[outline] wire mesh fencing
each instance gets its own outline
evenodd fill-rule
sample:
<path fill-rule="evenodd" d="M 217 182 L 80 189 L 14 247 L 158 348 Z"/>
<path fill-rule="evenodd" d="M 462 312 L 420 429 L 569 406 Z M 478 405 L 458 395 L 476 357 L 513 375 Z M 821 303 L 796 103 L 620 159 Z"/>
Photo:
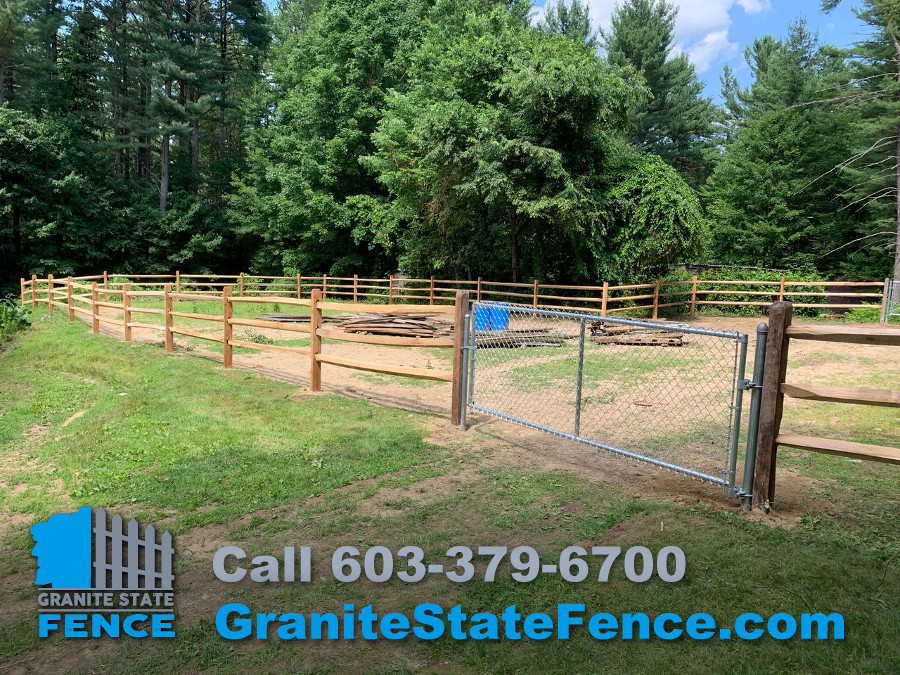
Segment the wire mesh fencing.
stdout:
<path fill-rule="evenodd" d="M 469 358 L 467 402 L 470 408 L 724 486 L 732 486 L 738 458 L 738 437 L 747 343 L 747 335 L 670 323 L 528 308 L 507 304 L 475 302 L 472 307 L 468 335 Z"/>
<path fill-rule="evenodd" d="M 896 317 L 900 317 L 900 280 L 894 280 L 888 283 L 887 291 L 888 289 L 887 296 L 885 300 L 885 312 L 886 320 Z"/>

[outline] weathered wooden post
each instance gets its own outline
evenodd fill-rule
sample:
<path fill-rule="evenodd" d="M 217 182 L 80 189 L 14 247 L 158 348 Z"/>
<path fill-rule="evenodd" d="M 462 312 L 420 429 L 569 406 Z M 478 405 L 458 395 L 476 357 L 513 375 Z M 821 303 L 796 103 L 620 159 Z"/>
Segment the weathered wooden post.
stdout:
<path fill-rule="evenodd" d="M 435 279 L 434 275 L 431 275 L 430 280 L 429 303 L 433 305 L 435 302 Z"/>
<path fill-rule="evenodd" d="M 393 275 L 389 275 L 389 300 L 388 304 L 393 304 L 394 283 L 394 279 Z"/>
<path fill-rule="evenodd" d="M 478 277 L 477 281 L 476 300 L 481 303 L 482 297 L 482 277 Z"/>
<path fill-rule="evenodd" d="M 106 270 L 104 270 L 103 275 L 103 286 L 104 290 L 108 289 L 108 274 Z M 104 293 L 103 301 L 107 303 L 109 299 L 108 297 L 108 293 Z"/>
<path fill-rule="evenodd" d="M 310 314 L 310 390 L 316 392 L 321 391 L 321 364 L 318 357 L 321 353 L 321 336 L 320 332 L 322 325 L 322 310 L 319 306 L 319 303 L 322 299 L 323 295 L 321 289 L 314 289 L 311 293 Z"/>
<path fill-rule="evenodd" d="M 327 298 L 327 274 L 323 274 L 322 279 L 322 294 L 321 299 L 323 299 Z"/>
<path fill-rule="evenodd" d="M 37 275 L 33 273 L 31 282 L 32 292 L 32 305 L 33 309 L 36 309 L 38 304 L 37 295 Z"/>
<path fill-rule="evenodd" d="M 53 285 L 53 277 L 52 273 L 47 275 L 48 283 L 48 302 L 49 314 L 52 315 L 54 314 L 54 298 L 55 300 Z"/>
<path fill-rule="evenodd" d="M 532 304 L 534 308 L 538 308 L 539 292 L 539 283 L 538 279 L 535 279 L 533 285 L 533 302 Z"/>
<path fill-rule="evenodd" d="M 302 289 L 301 276 L 298 272 L 296 275 L 296 295 L 297 299 L 301 299 L 302 295 Z"/>
<path fill-rule="evenodd" d="M 92 333 L 99 333 L 99 320 L 97 303 L 99 299 L 98 283 L 93 280 L 91 288 L 91 303 L 92 325 Z"/>
<path fill-rule="evenodd" d="M 358 275 L 354 273 L 353 282 L 353 301 L 354 303 L 358 302 Z"/>
<path fill-rule="evenodd" d="M 239 276 L 239 297 L 243 297 L 244 295 L 244 274 L 242 271 Z"/>
<path fill-rule="evenodd" d="M 774 503 L 777 446 L 776 439 L 779 431 L 783 410 L 783 395 L 781 387 L 785 380 L 788 357 L 789 338 L 787 333 L 792 317 L 792 305 L 788 302 L 775 302 L 770 309 L 768 334 L 766 346 L 764 375 L 761 393 L 759 427 L 753 486 L 753 507 L 768 511 Z"/>
<path fill-rule="evenodd" d="M 67 292 L 67 302 L 69 321 L 72 322 L 75 320 L 74 304 L 73 293 L 73 278 L 69 275 L 66 282 Z"/>
<path fill-rule="evenodd" d="M 653 304 L 652 319 L 657 319 L 658 317 L 659 296 L 660 286 L 660 279 L 657 278 L 654 283 L 653 300 Z"/>
<path fill-rule="evenodd" d="M 223 368 L 231 368 L 233 359 L 233 348 L 231 342 L 233 335 L 233 327 L 231 321 L 233 314 L 233 304 L 231 300 L 233 289 L 231 286 L 223 287 Z"/>
<path fill-rule="evenodd" d="M 164 325 L 165 347 L 166 352 L 174 352 L 174 338 L 172 330 L 173 326 L 172 307 L 172 295 L 171 297 L 172 288 L 171 284 L 164 285 Z"/>
<path fill-rule="evenodd" d="M 132 341 L 132 332 L 131 321 L 132 317 L 131 308 L 131 299 L 130 294 L 132 286 L 131 284 L 124 284 L 122 297 L 123 307 L 123 325 L 124 341 Z"/>
<path fill-rule="evenodd" d="M 690 307 L 690 317 L 694 319 L 696 312 L 696 301 L 698 280 L 698 276 L 695 274 L 692 278 L 692 285 Z"/>
<path fill-rule="evenodd" d="M 891 282 L 890 278 L 885 278 L 882 297 L 882 303 L 880 321 L 883 324 L 888 322 L 891 304 L 891 300 L 890 296 L 891 292 Z"/>
<path fill-rule="evenodd" d="M 601 316 L 607 316 L 608 295 L 609 291 L 609 281 L 604 281 L 603 285 L 601 303 Z"/>
<path fill-rule="evenodd" d="M 462 384 L 465 346 L 463 340 L 465 319 L 469 308 L 469 291 L 462 290 L 456 292 L 454 319 L 452 377 L 451 398 L 451 423 L 458 426 L 461 422 L 462 406 Z"/>

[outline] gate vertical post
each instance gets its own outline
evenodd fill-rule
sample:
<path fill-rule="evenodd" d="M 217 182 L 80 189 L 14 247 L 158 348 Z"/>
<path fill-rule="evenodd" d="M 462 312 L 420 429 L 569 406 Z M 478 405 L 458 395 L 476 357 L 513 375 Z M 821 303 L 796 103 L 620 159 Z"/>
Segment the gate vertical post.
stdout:
<path fill-rule="evenodd" d="M 472 403 L 474 399 L 474 392 L 475 362 L 477 350 L 477 342 L 475 328 L 475 308 L 471 308 L 467 319 L 468 321 L 467 333 L 469 337 L 469 351 L 467 359 L 468 373 L 466 384 L 467 386 L 465 403 L 468 405 Z"/>
<path fill-rule="evenodd" d="M 747 437 L 741 500 L 743 510 L 749 511 L 752 507 L 752 496 L 755 464 L 759 426 L 760 404 L 764 374 L 766 350 L 767 346 L 768 327 L 767 323 L 760 323 L 757 328 L 757 335 L 755 349 L 752 388 Z"/>
<path fill-rule="evenodd" d="M 464 351 L 463 335 L 465 318 L 469 307 L 469 291 L 457 291 L 455 301 L 453 347 L 453 353 L 451 403 L 451 423 L 458 426 L 461 421 L 462 387 L 462 378 Z"/>
<path fill-rule="evenodd" d="M 742 334 L 740 338 L 735 385 L 734 407 L 732 411 L 732 422 L 730 435 L 729 463 L 727 469 L 727 488 L 729 497 L 737 496 L 734 489 L 737 466 L 737 459 L 739 444 L 740 428 L 742 415 L 743 395 L 745 384 L 745 375 L 747 348 L 747 336 Z"/>
<path fill-rule="evenodd" d="M 466 429 L 466 417 L 468 402 L 468 385 L 469 361 L 472 356 L 469 342 L 470 314 L 467 312 L 464 317 L 463 322 L 463 359 L 461 373 L 461 383 L 459 395 L 461 397 L 460 406 L 460 427 L 464 432 Z"/>
<path fill-rule="evenodd" d="M 582 397 L 583 369 L 584 357 L 585 337 L 586 321 L 583 317 L 580 322 L 580 333 L 579 350 L 577 366 L 576 393 L 574 435 L 580 436 L 580 424 Z"/>
<path fill-rule="evenodd" d="M 316 288 L 311 291 L 310 304 L 310 390 L 314 392 L 321 391 L 321 363 L 318 358 L 321 353 L 322 338 L 320 332 L 322 325 L 322 310 L 319 306 L 319 302 L 322 300 L 323 294 L 320 289 Z"/>
<path fill-rule="evenodd" d="M 882 303 L 880 323 L 884 324 L 888 322 L 889 315 L 889 311 L 891 304 L 891 282 L 890 278 L 886 278 L 884 282 Z"/>
<path fill-rule="evenodd" d="M 777 446 L 776 440 L 780 426 L 783 410 L 783 394 L 780 386 L 785 380 L 789 342 L 787 330 L 791 323 L 793 305 L 789 302 L 775 302 L 772 307 L 769 316 L 769 328 L 765 359 L 765 372 L 760 403 L 760 416 L 756 458 L 754 472 L 753 498 L 752 502 L 754 507 L 762 507 L 768 512 L 774 502 Z"/>

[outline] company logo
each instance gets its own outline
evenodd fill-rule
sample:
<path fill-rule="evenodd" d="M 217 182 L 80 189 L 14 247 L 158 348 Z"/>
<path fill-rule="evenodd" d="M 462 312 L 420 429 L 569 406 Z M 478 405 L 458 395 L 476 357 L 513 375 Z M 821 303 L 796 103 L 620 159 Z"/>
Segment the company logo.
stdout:
<path fill-rule="evenodd" d="M 74 513 L 61 513 L 33 526 L 31 531 L 35 544 L 32 553 L 37 559 L 36 585 L 44 587 L 38 595 L 40 636 L 45 637 L 61 629 L 66 637 L 99 637 L 106 634 L 117 638 L 121 632 L 133 637 L 172 637 L 174 616 L 173 566 L 174 552 L 171 534 L 163 532 L 157 543 L 156 529 L 150 524 L 141 532 L 139 523 L 133 518 L 124 529 L 122 517 L 117 514 L 108 520 L 106 511 L 85 506 Z"/>

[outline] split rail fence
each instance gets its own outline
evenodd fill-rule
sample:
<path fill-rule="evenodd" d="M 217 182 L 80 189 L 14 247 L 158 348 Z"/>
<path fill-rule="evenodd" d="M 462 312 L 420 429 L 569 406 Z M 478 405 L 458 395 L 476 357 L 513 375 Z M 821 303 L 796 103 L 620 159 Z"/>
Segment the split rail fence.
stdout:
<path fill-rule="evenodd" d="M 161 290 L 145 290 L 146 280 L 159 278 L 154 276 L 132 276 L 141 284 L 123 283 L 117 289 L 111 284 L 102 285 L 91 278 L 68 277 L 56 280 L 51 274 L 46 280 L 33 280 L 31 301 L 35 307 L 40 302 L 47 303 L 51 315 L 57 308 L 67 311 L 69 320 L 74 321 L 77 315 L 87 317 L 94 333 L 99 333 L 101 324 L 107 324 L 121 328 L 124 340 L 131 341 L 134 327 L 164 332 L 165 351 L 173 353 L 175 334 L 223 344 L 223 366 L 232 368 L 234 347 L 294 353 L 310 357 L 310 390 L 322 391 L 322 364 L 376 373 L 452 383 L 451 419 L 458 425 L 460 418 L 463 326 L 469 302 L 468 291 L 456 291 L 454 304 L 402 305 L 368 304 L 326 301 L 321 288 L 313 287 L 309 298 L 266 295 L 235 295 L 235 285 L 214 281 L 217 291 L 182 290 L 188 285 L 163 284 Z M 453 315 L 454 337 L 410 337 L 354 333 L 323 325 L 323 310 L 382 314 Z M 453 369 L 443 370 L 361 361 L 325 353 L 322 339 L 398 347 L 424 347 L 453 349 Z M 235 317 L 234 306 L 245 303 L 288 305 L 310 308 L 309 322 L 287 322 L 258 318 Z M 234 326 L 265 328 L 309 335 L 310 347 L 298 347 L 247 341 L 234 338 Z M 222 301 L 221 314 L 209 314 L 176 310 L 180 301 Z M 221 334 L 203 332 L 175 325 L 176 318 L 222 324 Z M 163 309 L 133 304 L 136 298 L 162 300 Z M 140 314 L 163 316 L 162 324 L 134 320 Z M 102 313 L 103 308 L 120 311 L 122 319 Z M 38 281 L 45 283 L 45 297 L 38 298 Z M 28 299 L 23 293 L 23 304 L 28 304 Z"/>
<path fill-rule="evenodd" d="M 384 279 L 319 275 L 267 276 L 244 273 L 233 275 L 204 275 L 194 274 L 154 275 L 104 274 L 72 278 L 75 282 L 86 283 L 96 282 L 104 303 L 127 283 L 142 290 L 160 290 L 169 283 L 175 293 L 218 296 L 224 287 L 232 287 L 235 297 L 268 297 L 283 303 L 283 298 L 308 299 L 314 289 L 320 290 L 323 299 L 350 301 L 354 303 L 419 304 L 454 304 L 457 291 L 467 290 L 474 301 L 497 301 L 543 309 L 576 310 L 605 316 L 620 313 L 646 313 L 652 319 L 658 318 L 660 309 L 678 307 L 693 316 L 704 307 L 747 307 L 770 308 L 774 302 L 791 301 L 795 308 L 834 310 L 868 308 L 881 309 L 882 322 L 886 321 L 884 307 L 890 295 L 890 281 L 791 281 L 786 279 L 763 281 L 702 279 L 696 274 L 689 280 L 620 285 L 603 284 L 590 286 L 543 284 L 536 280 L 530 283 L 491 282 L 479 278 L 475 280 L 416 279 L 394 276 Z M 39 278 L 34 274 L 30 280 L 20 279 L 22 304 L 45 302 L 55 288 L 64 286 L 66 278 Z"/>

